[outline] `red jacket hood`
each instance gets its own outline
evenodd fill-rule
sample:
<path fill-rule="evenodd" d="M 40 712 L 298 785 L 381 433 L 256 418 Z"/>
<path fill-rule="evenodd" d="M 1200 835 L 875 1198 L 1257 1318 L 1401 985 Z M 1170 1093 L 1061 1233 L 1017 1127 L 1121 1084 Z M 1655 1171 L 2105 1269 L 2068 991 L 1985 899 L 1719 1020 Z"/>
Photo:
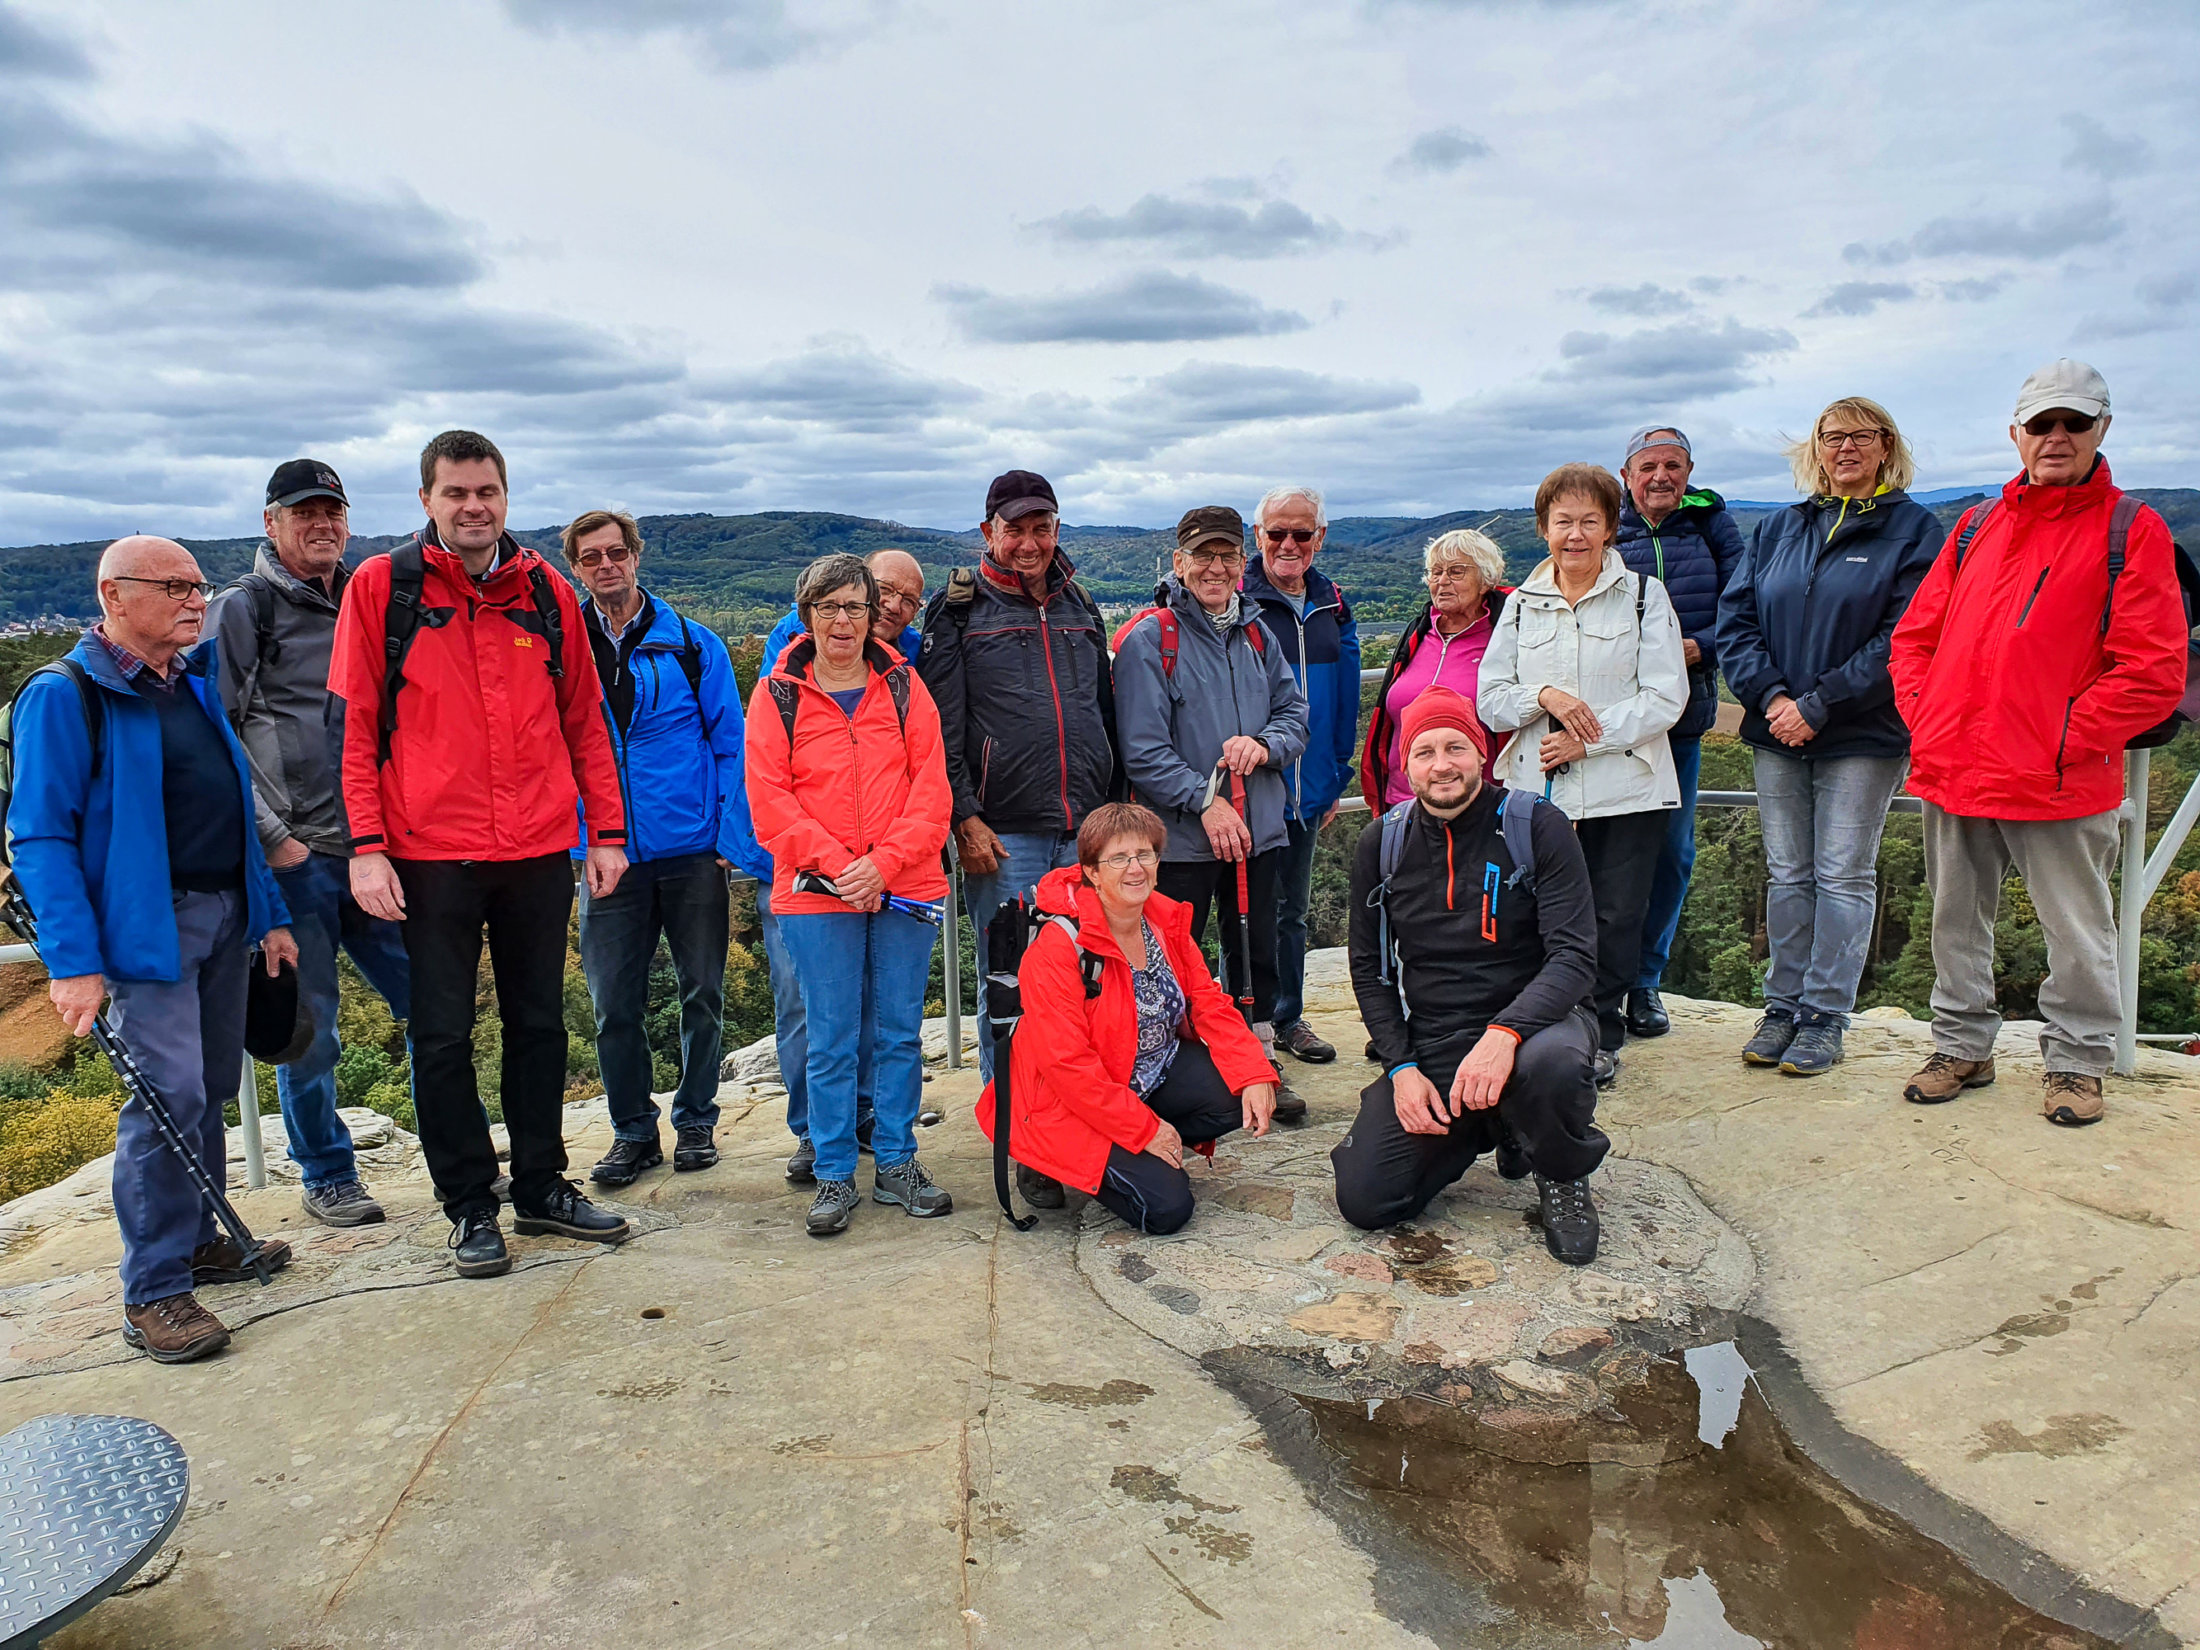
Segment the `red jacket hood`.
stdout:
<path fill-rule="evenodd" d="M 1081 866 L 1066 866 L 1047 873 L 1035 887 L 1035 902 L 1041 913 L 1073 917 L 1078 921 L 1080 947 L 1099 956 L 1121 958 L 1122 954 L 1095 889 L 1084 881 Z M 1189 929 L 1190 906 L 1157 892 L 1150 895 L 1142 913 L 1158 934 Z"/>

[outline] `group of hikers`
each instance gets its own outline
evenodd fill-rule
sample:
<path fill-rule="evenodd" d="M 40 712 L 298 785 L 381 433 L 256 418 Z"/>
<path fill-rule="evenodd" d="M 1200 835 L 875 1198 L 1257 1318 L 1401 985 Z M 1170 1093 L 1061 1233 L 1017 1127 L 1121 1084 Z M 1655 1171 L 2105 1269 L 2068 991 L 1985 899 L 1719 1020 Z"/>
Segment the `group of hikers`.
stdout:
<path fill-rule="evenodd" d="M 573 900 L 614 1139 L 589 1178 L 615 1190 L 665 1161 L 647 1034 L 650 963 L 662 939 L 679 985 L 680 1078 L 670 1106 L 675 1172 L 714 1164 L 730 872 L 754 878 L 792 1136 L 786 1179 L 813 1188 L 808 1232 L 845 1231 L 868 1152 L 873 1200 L 930 1218 L 953 1207 L 917 1156 L 923 1004 L 949 876 L 959 871 L 985 974 L 992 918 L 1021 896 L 1033 911 L 1006 1071 L 1016 1186 L 1032 1208 L 1061 1208 L 1075 1187 L 1144 1232 L 1175 1232 L 1195 1211 L 1187 1155 L 1307 1117 L 1277 1063 L 1337 1058 L 1305 1017 L 1304 966 L 1315 841 L 1356 779 L 1372 813 L 1351 867 L 1349 968 L 1377 1077 L 1333 1155 L 1340 1212 L 1366 1229 L 1413 1218 L 1486 1152 L 1507 1179 L 1534 1178 L 1549 1252 L 1575 1265 L 1596 1255 L 1597 1099 L 1628 1041 L 1670 1029 L 1659 992 L 1691 874 L 1699 754 L 1726 680 L 1754 754 L 1768 875 L 1766 1012 L 1738 1057 L 1807 1078 L 1837 1063 L 1869 947 L 1883 818 L 1903 781 L 1922 800 L 1935 967 L 1933 1049 L 1904 1098 L 1934 1104 L 1994 1081 L 1993 931 L 2005 872 L 2020 870 L 2047 940 L 2044 1116 L 2063 1126 L 2097 1121 L 2119 1015 L 2110 895 L 2124 752 L 2179 705 L 2191 628 L 2167 526 L 2110 479 L 2108 386 L 2091 366 L 2061 359 L 2024 381 L 2010 427 L 2019 473 L 1947 532 L 1911 497 L 1912 451 L 1885 408 L 1858 396 L 1833 401 L 1789 451 L 1800 499 L 1743 536 L 1671 423 L 1638 430 L 1618 471 L 1566 463 L 1534 495 L 1546 556 L 1515 589 L 1490 537 L 1451 530 L 1426 546 L 1427 606 L 1393 650 L 1362 742 L 1360 637 L 1347 596 L 1318 566 L 1328 521 L 1313 486 L 1186 512 L 1157 599 L 1113 634 L 1060 546 L 1060 504 L 1044 476 L 1010 470 L 986 493 L 982 554 L 931 596 L 911 554 L 827 555 L 803 571 L 744 707 L 725 642 L 645 588 L 635 519 L 592 509 L 562 530 L 566 576 L 506 532 L 506 461 L 481 434 L 445 431 L 421 453 L 423 528 L 392 552 L 347 565 L 348 499 L 334 470 L 308 458 L 275 469 L 254 569 L 218 596 L 181 544 L 139 535 L 109 545 L 97 569 L 101 622 L 17 696 L 7 828 L 61 1017 L 81 1035 L 100 1008 L 220 1182 L 224 1106 L 238 1097 L 250 969 L 295 967 L 302 1029 L 276 1084 L 306 1213 L 336 1227 L 382 1220 L 336 1106 L 340 950 L 406 1026 L 419 1137 L 463 1277 L 507 1271 L 501 1203 L 520 1232 L 615 1244 L 631 1228 L 566 1177 L 563 970 Z M 249 1276 L 246 1257 L 133 1100 L 122 1109 L 114 1171 L 128 1342 L 165 1362 L 208 1356 L 229 1339 L 194 1289 Z M 496 986 L 508 1179 L 476 1086 L 473 1038 L 483 935 Z M 981 1011 L 979 1124 L 995 1132 L 996 1029 Z M 1202 954 L 1210 917 L 1219 922 L 1220 979 Z"/>

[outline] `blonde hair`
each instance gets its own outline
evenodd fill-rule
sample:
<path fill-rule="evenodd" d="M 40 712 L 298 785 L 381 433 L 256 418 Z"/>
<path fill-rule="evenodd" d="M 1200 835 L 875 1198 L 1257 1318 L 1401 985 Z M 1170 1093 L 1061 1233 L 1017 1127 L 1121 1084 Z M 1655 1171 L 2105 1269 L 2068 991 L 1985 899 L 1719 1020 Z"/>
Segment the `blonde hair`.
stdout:
<path fill-rule="evenodd" d="M 1915 475 L 1914 453 L 1885 408 L 1867 397 L 1853 396 L 1839 399 L 1825 407 L 1814 422 L 1808 436 L 1787 445 L 1782 451 L 1789 460 L 1797 489 L 1807 495 L 1820 495 L 1831 491 L 1831 478 L 1822 459 L 1818 439 L 1830 420 L 1840 419 L 1845 427 L 1866 426 L 1880 431 L 1885 449 L 1874 484 L 1907 491 Z"/>
<path fill-rule="evenodd" d="M 1424 576 L 1434 572 L 1439 562 L 1462 560 L 1472 565 L 1486 591 L 1497 587 L 1502 580 L 1505 570 L 1503 554 L 1499 546 L 1483 532 L 1473 529 L 1454 529 L 1432 538 L 1424 549 Z"/>

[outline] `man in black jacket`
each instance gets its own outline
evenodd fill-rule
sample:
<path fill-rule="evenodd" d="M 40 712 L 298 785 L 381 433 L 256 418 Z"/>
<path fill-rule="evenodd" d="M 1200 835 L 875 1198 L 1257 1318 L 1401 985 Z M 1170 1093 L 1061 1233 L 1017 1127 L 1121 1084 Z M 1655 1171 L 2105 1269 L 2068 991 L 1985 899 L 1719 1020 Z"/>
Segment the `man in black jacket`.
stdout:
<path fill-rule="evenodd" d="M 1488 1150 L 1508 1178 L 1535 1173 L 1547 1247 L 1564 1264 L 1585 1265 L 1597 1254 L 1598 1220 L 1586 1180 L 1610 1147 L 1594 1120 L 1597 1023 L 1586 1004 L 1596 977 L 1596 922 L 1585 860 L 1563 813 L 1528 798 L 1529 866 L 1514 856 L 1501 815 L 1507 792 L 1482 783 L 1483 737 L 1471 704 L 1440 687 L 1419 698 L 1403 718 L 1402 743 L 1415 800 L 1391 829 L 1404 833 L 1387 889 L 1382 884 L 1382 822 L 1362 831 L 1352 877 L 1350 963 L 1359 1009 L 1386 1075 L 1365 1090 L 1355 1125 L 1332 1153 L 1339 1209 L 1354 1225 L 1371 1229 L 1412 1219 Z"/>
<path fill-rule="evenodd" d="M 1058 549 L 1059 508 L 1052 485 L 1035 473 L 1011 470 L 990 484 L 982 529 L 987 547 L 975 570 L 958 570 L 927 608 L 916 669 L 938 706 L 953 801 L 953 835 L 964 879 L 964 897 L 976 927 L 980 978 L 986 969 L 985 928 L 996 908 L 1053 869 L 1076 862 L 1076 833 L 1087 811 L 1110 797 L 1117 769 L 1110 663 L 1100 614 Z M 978 1024 L 982 1074 L 990 1081 L 993 1038 L 981 1001 Z"/>

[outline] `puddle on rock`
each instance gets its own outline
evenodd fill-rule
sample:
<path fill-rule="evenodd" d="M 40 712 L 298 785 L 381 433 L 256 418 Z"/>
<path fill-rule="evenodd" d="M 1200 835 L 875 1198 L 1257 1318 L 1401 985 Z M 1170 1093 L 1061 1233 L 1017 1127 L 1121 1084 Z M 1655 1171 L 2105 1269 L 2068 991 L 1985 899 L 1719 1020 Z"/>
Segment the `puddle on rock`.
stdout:
<path fill-rule="evenodd" d="M 1675 1440 L 1670 1458 L 1656 1465 L 1529 1463 L 1476 1449 L 1449 1428 L 1414 1425 L 1414 1408 L 1270 1394 L 1264 1410 L 1277 1451 L 1312 1482 L 1317 1498 L 1378 1553 L 1378 1600 L 1389 1613 L 1443 1645 L 1495 1650 L 1949 1650 L 2108 1650 L 2110 1641 L 2044 1618 L 1973 1573 L 1946 1549 L 1847 1492 L 1792 1445 L 1730 1343 L 1650 1363 L 1648 1387 L 1627 1404 L 1631 1421 Z"/>

